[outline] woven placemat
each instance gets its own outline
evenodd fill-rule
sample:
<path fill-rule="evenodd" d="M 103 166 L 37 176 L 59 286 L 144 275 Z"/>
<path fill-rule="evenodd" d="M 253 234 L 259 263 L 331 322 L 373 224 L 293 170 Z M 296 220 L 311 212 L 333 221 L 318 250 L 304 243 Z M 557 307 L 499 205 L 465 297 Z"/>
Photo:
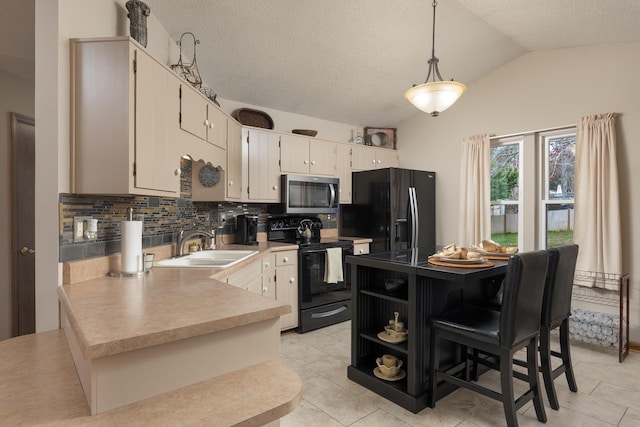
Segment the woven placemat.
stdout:
<path fill-rule="evenodd" d="M 451 267 L 462 268 L 482 268 L 491 267 L 496 264 L 490 261 L 486 261 L 482 263 L 472 264 L 466 264 L 452 263 L 441 261 L 431 258 L 427 261 L 431 264 L 439 266 Z"/>

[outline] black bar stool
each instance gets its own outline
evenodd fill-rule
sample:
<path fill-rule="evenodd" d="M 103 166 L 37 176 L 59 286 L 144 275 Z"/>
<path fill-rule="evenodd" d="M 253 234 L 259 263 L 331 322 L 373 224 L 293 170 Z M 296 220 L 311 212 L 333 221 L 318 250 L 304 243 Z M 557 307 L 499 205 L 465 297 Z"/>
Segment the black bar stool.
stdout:
<path fill-rule="evenodd" d="M 553 381 L 564 372 L 571 392 L 577 392 L 577 386 L 573 371 L 570 354 L 569 331 L 569 318 L 571 314 L 571 302 L 573 283 L 579 247 L 574 244 L 549 249 L 549 261 L 547 271 L 547 278 L 542 308 L 540 335 L 540 344 L 539 348 L 541 365 L 540 369 L 542 373 L 548 398 L 552 409 L 559 410 L 559 404 Z M 550 340 L 551 332 L 559 327 L 559 334 L 560 352 L 551 349 Z M 551 356 L 562 359 L 562 364 L 553 370 L 551 362 Z"/>
<path fill-rule="evenodd" d="M 430 353 L 429 368 L 430 377 L 429 404 L 431 408 L 435 407 L 438 381 L 444 381 L 466 388 L 502 402 L 508 426 L 518 426 L 516 411 L 529 401 L 533 400 L 537 418 L 541 423 L 547 420 L 541 396 L 538 378 L 538 354 L 537 347 L 548 258 L 548 251 L 534 251 L 510 256 L 504 283 L 502 307 L 500 311 L 471 306 L 445 313 L 431 319 Z M 469 381 L 467 348 L 495 356 L 500 374 L 501 393 L 494 391 Z M 461 370 L 458 365 L 443 371 L 439 369 L 439 340 L 446 340 L 461 344 L 464 364 Z M 514 377 L 513 364 L 513 354 L 523 348 L 527 349 L 527 370 L 526 379 L 530 387 L 525 393 L 516 399 L 514 395 L 513 382 Z"/>

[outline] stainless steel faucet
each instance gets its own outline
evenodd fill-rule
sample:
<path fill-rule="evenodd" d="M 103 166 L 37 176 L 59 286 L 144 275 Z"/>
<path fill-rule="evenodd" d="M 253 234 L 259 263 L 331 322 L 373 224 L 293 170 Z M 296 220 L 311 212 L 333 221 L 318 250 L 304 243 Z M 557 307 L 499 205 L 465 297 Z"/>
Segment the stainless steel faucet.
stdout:
<path fill-rule="evenodd" d="M 197 230 L 189 232 L 185 234 L 185 230 L 180 230 L 178 234 L 177 245 L 176 252 L 177 252 L 176 256 L 184 256 L 184 243 L 188 240 L 194 237 L 199 236 L 205 236 L 209 239 L 215 239 L 215 231 L 208 232 L 203 230 Z M 211 243 L 209 240 L 209 244 Z"/>

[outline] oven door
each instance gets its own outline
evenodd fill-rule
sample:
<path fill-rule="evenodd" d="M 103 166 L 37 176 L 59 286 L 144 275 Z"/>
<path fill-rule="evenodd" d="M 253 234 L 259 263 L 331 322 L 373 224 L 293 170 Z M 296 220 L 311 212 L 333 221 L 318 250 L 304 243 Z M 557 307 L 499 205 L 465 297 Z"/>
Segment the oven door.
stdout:
<path fill-rule="evenodd" d="M 326 248 L 305 249 L 301 248 L 299 254 L 299 305 L 300 311 L 299 324 L 299 331 L 304 332 L 350 319 L 350 311 L 351 289 L 346 280 L 342 281 L 337 283 L 325 283 L 324 278 L 326 255 Z M 345 256 L 353 253 L 352 246 L 343 248 L 342 253 L 342 261 L 343 277 L 346 279 L 346 267 Z"/>
<path fill-rule="evenodd" d="M 350 298 L 350 289 L 347 289 L 347 284 L 346 280 L 335 283 L 328 283 L 324 281 L 325 266 L 327 253 L 326 248 L 316 249 L 303 249 L 300 250 L 300 269 L 299 273 L 300 293 L 300 299 L 302 304 L 308 307 L 338 300 Z M 345 258 L 349 251 L 348 249 L 343 249 L 342 254 L 342 260 L 343 278 L 346 279 L 346 269 Z"/>

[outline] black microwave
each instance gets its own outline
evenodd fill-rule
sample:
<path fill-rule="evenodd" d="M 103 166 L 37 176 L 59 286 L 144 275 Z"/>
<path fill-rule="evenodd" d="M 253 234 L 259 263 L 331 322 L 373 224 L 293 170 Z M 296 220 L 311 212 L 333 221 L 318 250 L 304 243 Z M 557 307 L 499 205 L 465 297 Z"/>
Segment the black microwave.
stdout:
<path fill-rule="evenodd" d="M 306 213 L 310 214 L 325 213 L 337 213 L 339 210 L 339 178 L 286 174 L 281 176 L 282 201 L 284 205 L 285 213 Z"/>

